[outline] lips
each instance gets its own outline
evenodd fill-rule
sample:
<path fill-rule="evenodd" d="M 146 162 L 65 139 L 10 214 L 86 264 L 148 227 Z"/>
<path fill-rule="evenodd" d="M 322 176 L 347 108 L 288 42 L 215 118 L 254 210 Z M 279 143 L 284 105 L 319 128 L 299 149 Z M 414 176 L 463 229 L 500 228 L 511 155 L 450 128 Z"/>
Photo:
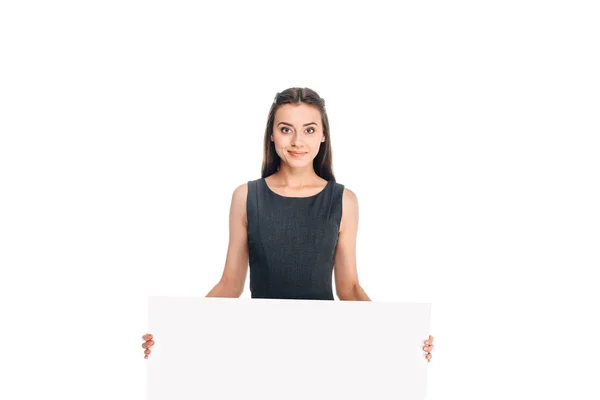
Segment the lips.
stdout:
<path fill-rule="evenodd" d="M 288 153 L 294 157 L 301 157 L 306 154 L 307 154 L 306 152 L 302 152 L 288 151 Z"/>

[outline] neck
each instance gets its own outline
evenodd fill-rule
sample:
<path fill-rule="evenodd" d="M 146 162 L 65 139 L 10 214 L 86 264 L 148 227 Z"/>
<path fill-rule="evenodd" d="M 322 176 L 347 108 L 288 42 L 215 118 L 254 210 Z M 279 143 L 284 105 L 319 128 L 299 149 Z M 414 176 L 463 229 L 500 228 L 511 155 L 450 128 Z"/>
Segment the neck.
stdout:
<path fill-rule="evenodd" d="M 314 183 L 316 179 L 320 179 L 314 170 L 312 165 L 308 166 L 305 168 L 290 168 L 289 165 L 282 163 L 279 170 L 276 174 L 278 178 L 284 186 L 295 187 L 299 187 Z"/>

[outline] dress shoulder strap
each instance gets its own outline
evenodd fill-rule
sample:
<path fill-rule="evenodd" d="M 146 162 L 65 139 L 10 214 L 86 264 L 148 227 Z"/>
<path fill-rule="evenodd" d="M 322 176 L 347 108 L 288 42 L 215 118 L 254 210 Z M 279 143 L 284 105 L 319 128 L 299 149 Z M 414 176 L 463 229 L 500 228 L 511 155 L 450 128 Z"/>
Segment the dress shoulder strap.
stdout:
<path fill-rule="evenodd" d="M 342 204 L 343 199 L 343 195 L 345 187 L 344 185 L 336 182 L 331 182 L 334 184 L 329 185 L 332 187 L 330 197 L 329 215 L 338 226 L 339 227 L 341 223 L 343 209 Z"/>
<path fill-rule="evenodd" d="M 251 221 L 254 222 L 258 217 L 258 199 L 259 191 L 258 186 L 259 180 L 252 180 L 247 182 L 248 188 L 246 203 L 246 208 L 247 218 L 249 226 L 251 225 Z"/>

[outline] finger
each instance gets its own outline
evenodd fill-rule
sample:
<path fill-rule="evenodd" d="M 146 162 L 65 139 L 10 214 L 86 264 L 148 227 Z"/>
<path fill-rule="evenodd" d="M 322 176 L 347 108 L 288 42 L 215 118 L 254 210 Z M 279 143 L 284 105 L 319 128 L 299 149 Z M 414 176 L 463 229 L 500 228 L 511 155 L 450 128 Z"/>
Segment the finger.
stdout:
<path fill-rule="evenodd" d="M 429 352 L 431 351 L 433 347 L 431 346 L 424 346 L 423 349 L 424 351 Z"/>
<path fill-rule="evenodd" d="M 434 339 L 433 336 L 429 335 L 429 339 L 432 343 Z"/>
<path fill-rule="evenodd" d="M 426 345 L 430 345 L 433 343 L 429 340 L 425 340 L 424 343 Z"/>
<path fill-rule="evenodd" d="M 426 357 L 428 361 L 429 363 L 432 357 L 430 353 L 429 352 L 426 356 Z"/>
<path fill-rule="evenodd" d="M 150 353 L 151 355 L 151 351 L 150 349 L 146 349 L 144 352 L 144 353 L 147 357 Z"/>
<path fill-rule="evenodd" d="M 152 340 L 150 340 L 142 344 L 142 347 L 146 349 L 147 348 L 148 348 L 154 345 L 156 343 Z"/>
<path fill-rule="evenodd" d="M 148 333 L 146 334 L 141 338 L 145 341 L 147 341 L 153 339 L 153 335 Z"/>

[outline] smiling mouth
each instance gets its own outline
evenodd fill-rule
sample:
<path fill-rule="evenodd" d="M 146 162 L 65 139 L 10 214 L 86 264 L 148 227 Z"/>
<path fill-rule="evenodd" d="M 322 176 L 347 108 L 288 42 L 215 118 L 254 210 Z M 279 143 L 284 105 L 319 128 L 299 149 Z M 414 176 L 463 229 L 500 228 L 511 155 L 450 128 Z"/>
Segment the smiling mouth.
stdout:
<path fill-rule="evenodd" d="M 288 151 L 292 156 L 299 157 L 304 155 L 308 153 L 304 152 L 300 152 Z"/>

